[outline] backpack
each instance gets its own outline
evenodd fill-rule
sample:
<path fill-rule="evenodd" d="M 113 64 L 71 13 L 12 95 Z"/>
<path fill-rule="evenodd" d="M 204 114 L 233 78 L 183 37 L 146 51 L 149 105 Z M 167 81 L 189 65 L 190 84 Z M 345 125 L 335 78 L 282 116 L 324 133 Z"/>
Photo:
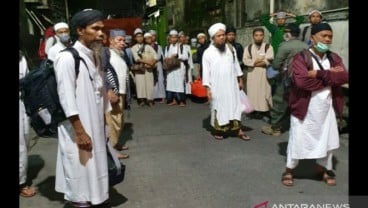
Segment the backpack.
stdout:
<path fill-rule="evenodd" d="M 293 84 L 292 76 L 293 70 L 293 66 L 292 61 L 293 63 L 294 57 L 298 54 L 300 54 L 303 58 L 304 62 L 306 63 L 307 69 L 309 69 L 313 68 L 312 53 L 307 49 L 305 49 L 295 54 L 288 62 L 287 69 L 284 73 L 283 76 L 282 81 L 284 88 L 284 93 L 288 94 L 289 87 L 290 88 Z M 328 51 L 326 53 L 327 58 L 329 61 L 331 66 L 335 66 L 334 57 L 333 59 L 334 54 L 332 52 Z M 323 69 L 320 65 L 321 70 L 323 70 Z M 317 62 L 318 64 L 320 63 L 318 62 Z"/>
<path fill-rule="evenodd" d="M 252 59 L 252 55 L 251 50 L 253 44 L 249 44 L 251 45 L 248 45 L 248 48 L 247 46 L 249 54 L 251 59 Z M 265 48 L 265 53 L 266 53 L 270 45 L 269 43 L 266 43 Z"/>
<path fill-rule="evenodd" d="M 305 26 L 303 29 L 302 36 L 302 38 L 301 36 L 303 43 L 305 40 L 305 36 L 307 32 L 307 31 L 310 26 Z"/>
<path fill-rule="evenodd" d="M 57 40 L 56 42 L 55 34 L 56 35 L 54 30 L 52 26 L 50 26 L 44 31 L 44 35 L 40 40 L 38 51 L 38 56 L 40 60 L 43 60 L 47 58 L 47 55 L 45 51 L 46 43 L 47 39 L 49 38 L 53 38 L 53 43 L 52 45 L 56 44 Z"/>
<path fill-rule="evenodd" d="M 33 128 L 38 136 L 43 137 L 56 137 L 57 133 L 57 127 L 59 122 L 66 120 L 66 117 L 60 104 L 57 89 L 57 84 L 52 60 L 44 59 L 38 68 L 31 70 L 23 79 L 20 87 L 21 93 L 21 97 L 25 105 L 26 113 L 30 118 L 32 128 Z M 76 49 L 72 48 L 67 48 L 62 51 L 68 51 L 72 54 L 75 61 L 75 72 L 78 77 L 80 61 L 83 61 L 86 66 L 87 66 L 84 60 L 79 55 Z"/>

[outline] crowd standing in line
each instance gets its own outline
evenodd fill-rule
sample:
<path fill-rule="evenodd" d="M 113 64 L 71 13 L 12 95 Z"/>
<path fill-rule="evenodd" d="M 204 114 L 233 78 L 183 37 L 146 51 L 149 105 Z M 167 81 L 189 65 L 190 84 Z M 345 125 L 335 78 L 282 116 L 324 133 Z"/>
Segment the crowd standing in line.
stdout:
<path fill-rule="evenodd" d="M 129 147 L 120 143 L 124 122 L 124 111 L 130 102 L 130 97 L 135 95 L 139 106 L 147 105 L 153 107 L 155 99 L 170 106 L 178 105 L 182 107 L 186 106 L 186 96 L 191 94 L 192 74 L 195 62 L 199 65 L 197 73 L 207 91 L 207 96 L 210 107 L 212 134 L 216 140 L 222 140 L 229 136 L 235 136 L 245 141 L 251 140 L 242 129 L 241 118 L 242 112 L 239 93 L 241 89 L 246 91 L 252 105 L 260 116 L 256 118 L 270 117 L 270 125 L 262 127 L 261 131 L 267 135 L 278 136 L 290 127 L 286 169 L 282 176 L 282 184 L 286 186 L 294 186 L 293 171 L 300 159 L 317 159 L 317 169 L 321 174 L 322 179 L 329 185 L 336 185 L 336 180 L 332 168 L 332 150 L 339 148 L 339 136 L 335 117 L 342 112 L 343 99 L 340 86 L 348 82 L 348 75 L 340 57 L 329 50 L 333 34 L 330 25 L 321 22 L 322 16 L 320 11 L 314 10 L 308 14 L 311 25 L 299 30 L 304 17 L 284 12 L 262 15 L 261 22 L 272 35 L 271 46 L 264 41 L 264 28 L 255 28 L 252 33 L 253 43 L 244 48 L 241 44 L 236 42 L 236 29 L 231 26 L 226 27 L 223 23 L 213 24 L 208 30 L 211 43 L 204 32 L 198 33 L 196 37 L 198 41 L 195 60 L 191 48 L 187 43 L 189 38 L 184 31 L 170 30 L 168 34 L 168 44 L 164 49 L 156 42 L 157 34 L 153 29 L 146 32 L 139 28 L 134 29 L 134 46 L 131 38 L 124 30 L 115 28 L 109 31 L 109 47 L 101 47 L 103 38 L 107 39 L 103 31 L 103 16 L 100 11 L 88 9 L 76 13 L 71 20 L 70 27 L 62 21 L 54 25 L 57 43 L 47 48 L 48 57 L 54 64 L 58 85 L 58 92 L 65 114 L 69 118 L 58 126 L 58 146 L 55 190 L 64 194 L 64 198 L 76 207 L 88 207 L 94 205 L 106 205 L 109 197 L 107 171 L 106 142 L 110 142 L 115 148 L 120 159 L 126 159 L 130 155 L 118 152 Z M 37 193 L 34 188 L 26 185 L 28 121 L 20 98 L 19 116 L 20 162 L 20 195 L 27 197 L 33 196 Z M 86 64 L 81 62 L 78 75 L 74 69 L 74 60 L 70 53 L 62 52 L 65 47 L 75 47 Z M 163 60 L 167 57 L 177 57 L 180 61 L 180 66 L 170 71 L 163 71 Z M 25 76 L 28 69 L 24 56 L 20 55 L 20 79 Z M 270 65 L 280 72 L 275 78 L 268 79 L 265 72 Z M 316 58 L 311 60 L 312 65 L 306 65 L 300 51 L 307 51 Z M 293 82 L 286 88 L 285 83 L 286 75 L 290 76 Z M 70 32 L 78 36 L 78 39 L 72 46 Z M 295 22 L 286 24 L 286 18 L 296 18 Z M 271 17 L 276 17 L 276 25 L 269 22 Z M 291 74 L 288 69 L 291 65 L 293 69 Z"/>

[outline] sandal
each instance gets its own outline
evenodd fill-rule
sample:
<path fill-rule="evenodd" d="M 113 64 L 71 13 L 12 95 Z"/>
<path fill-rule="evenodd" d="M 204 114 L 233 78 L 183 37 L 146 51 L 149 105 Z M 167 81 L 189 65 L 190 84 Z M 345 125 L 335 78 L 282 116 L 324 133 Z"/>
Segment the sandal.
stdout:
<path fill-rule="evenodd" d="M 294 183 L 293 176 L 291 172 L 284 172 L 282 175 L 282 177 L 281 181 L 284 186 L 290 187 L 294 185 Z"/>
<path fill-rule="evenodd" d="M 243 131 L 242 133 L 238 134 L 238 137 L 243 140 L 245 141 L 249 141 L 250 139 L 249 135 L 248 137 Z"/>
<path fill-rule="evenodd" d="M 328 170 L 324 172 L 323 177 L 323 181 L 329 186 L 334 186 L 336 185 L 336 181 L 335 176 L 336 176 L 332 170 Z"/>
<path fill-rule="evenodd" d="M 214 138 L 217 140 L 223 140 L 225 138 L 222 136 L 218 135 L 214 135 Z"/>
<path fill-rule="evenodd" d="M 31 197 L 35 195 L 36 193 L 36 192 L 35 188 L 28 186 L 24 186 L 26 187 L 20 188 L 20 196 L 25 197 Z"/>

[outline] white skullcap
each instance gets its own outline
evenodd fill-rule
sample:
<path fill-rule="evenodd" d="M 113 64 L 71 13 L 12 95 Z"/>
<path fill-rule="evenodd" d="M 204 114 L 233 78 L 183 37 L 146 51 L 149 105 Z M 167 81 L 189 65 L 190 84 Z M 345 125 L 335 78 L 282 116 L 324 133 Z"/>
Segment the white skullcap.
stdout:
<path fill-rule="evenodd" d="M 157 32 L 154 30 L 149 30 L 149 33 L 152 35 L 157 35 Z"/>
<path fill-rule="evenodd" d="M 62 28 L 66 28 L 69 29 L 69 27 L 67 23 L 63 22 L 58 22 L 60 23 L 56 23 L 54 26 L 54 31 L 56 32 L 58 30 Z"/>
<path fill-rule="evenodd" d="M 220 30 L 223 30 L 225 33 L 226 29 L 226 26 L 222 23 L 216 23 L 212 25 L 208 30 L 208 32 L 211 38 Z"/>
<path fill-rule="evenodd" d="M 170 35 L 178 35 L 178 34 L 177 30 L 174 29 L 170 31 L 169 34 Z"/>
<path fill-rule="evenodd" d="M 197 38 L 204 37 L 206 38 L 206 35 L 203 33 L 199 33 L 198 35 L 197 33 Z"/>
<path fill-rule="evenodd" d="M 322 13 L 318 10 L 313 10 L 308 13 L 309 18 L 313 13 L 318 13 L 322 18 Z"/>
<path fill-rule="evenodd" d="M 185 35 L 184 31 L 180 31 L 178 34 L 179 38 L 181 36 L 185 36 Z"/>
<path fill-rule="evenodd" d="M 145 33 L 144 34 L 144 38 L 148 37 L 152 37 L 152 34 L 148 32 L 147 32 Z"/>
<path fill-rule="evenodd" d="M 134 35 L 136 35 L 140 33 L 143 34 L 143 33 L 142 29 L 138 28 L 137 27 L 134 31 Z"/>

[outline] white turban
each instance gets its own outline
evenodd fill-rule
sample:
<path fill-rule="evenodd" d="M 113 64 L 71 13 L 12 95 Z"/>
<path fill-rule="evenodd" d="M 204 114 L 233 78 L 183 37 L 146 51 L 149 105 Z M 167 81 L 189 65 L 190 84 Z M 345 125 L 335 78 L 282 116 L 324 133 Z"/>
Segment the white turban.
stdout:
<path fill-rule="evenodd" d="M 63 28 L 67 28 L 68 30 L 69 27 L 67 23 L 63 22 L 58 22 L 60 23 L 56 23 L 54 26 L 54 30 L 55 32 L 60 29 Z"/>
<path fill-rule="evenodd" d="M 151 35 L 157 35 L 157 32 L 154 30 L 149 30 L 149 33 L 151 33 Z"/>
<path fill-rule="evenodd" d="M 216 23 L 212 25 L 208 30 L 209 36 L 212 38 L 219 30 L 223 30 L 225 33 L 226 29 L 226 26 L 222 23 Z"/>
<path fill-rule="evenodd" d="M 203 33 L 199 33 L 198 35 L 197 33 L 197 38 L 204 37 L 206 38 L 206 35 Z"/>

